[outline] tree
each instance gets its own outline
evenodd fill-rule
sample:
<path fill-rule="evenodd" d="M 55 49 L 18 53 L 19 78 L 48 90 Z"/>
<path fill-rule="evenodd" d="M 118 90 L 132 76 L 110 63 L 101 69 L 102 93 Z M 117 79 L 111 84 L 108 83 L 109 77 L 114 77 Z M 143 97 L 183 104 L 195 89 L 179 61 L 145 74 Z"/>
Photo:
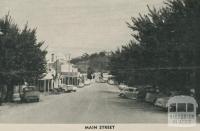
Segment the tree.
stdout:
<path fill-rule="evenodd" d="M 110 57 L 108 52 L 102 51 L 98 53 L 97 52 L 89 55 L 89 54 L 86 53 L 81 56 L 82 57 L 73 58 L 70 62 L 74 64 L 78 67 L 81 72 L 85 72 L 86 73 L 88 69 L 88 67 L 92 68 L 94 72 L 107 72 L 108 70 L 109 57 Z"/>
<path fill-rule="evenodd" d="M 41 49 L 41 45 L 42 46 L 44 42 L 37 42 L 36 35 L 36 29 L 30 29 L 26 23 L 25 27 L 21 30 L 19 29 L 17 25 L 13 22 L 12 18 L 8 15 L 7 14 L 4 18 L 0 19 L 0 28 L 1 32 L 0 41 L 0 74 L 1 84 L 3 85 L 7 85 L 8 89 L 7 98 L 7 100 L 11 100 L 13 91 L 13 86 L 16 85 L 21 84 L 26 81 L 30 84 L 32 84 L 38 79 L 39 79 L 46 70 L 46 63 L 45 58 L 47 51 Z"/>
<path fill-rule="evenodd" d="M 196 99 L 200 102 L 200 81 L 199 83 L 200 75 L 200 42 L 200 24 L 200 0 L 169 0 L 165 2 L 165 7 L 158 10 L 154 8 L 152 9 L 148 7 L 149 13 L 145 15 L 139 14 L 139 18 L 132 18 L 132 23 L 128 23 L 128 27 L 133 31 L 133 39 L 129 44 L 114 52 L 111 58 L 110 68 L 114 75 L 117 75 L 116 79 L 117 78 L 124 80 L 133 85 L 139 83 L 151 84 L 155 84 L 159 86 L 162 91 L 169 90 L 176 90 L 186 92 L 187 88 L 192 88 L 192 82 L 196 83 L 193 84 L 196 92 Z"/>

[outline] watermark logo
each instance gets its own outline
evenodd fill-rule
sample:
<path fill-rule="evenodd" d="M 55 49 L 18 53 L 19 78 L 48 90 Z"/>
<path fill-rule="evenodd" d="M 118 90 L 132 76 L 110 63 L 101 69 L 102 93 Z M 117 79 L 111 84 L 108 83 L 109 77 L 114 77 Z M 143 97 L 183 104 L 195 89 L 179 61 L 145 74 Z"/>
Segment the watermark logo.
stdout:
<path fill-rule="evenodd" d="M 198 106 L 196 101 L 193 97 L 187 96 L 175 96 L 169 99 L 167 104 L 168 108 L 168 125 L 171 126 L 184 127 L 188 127 L 195 126 L 196 124 L 196 110 Z"/>

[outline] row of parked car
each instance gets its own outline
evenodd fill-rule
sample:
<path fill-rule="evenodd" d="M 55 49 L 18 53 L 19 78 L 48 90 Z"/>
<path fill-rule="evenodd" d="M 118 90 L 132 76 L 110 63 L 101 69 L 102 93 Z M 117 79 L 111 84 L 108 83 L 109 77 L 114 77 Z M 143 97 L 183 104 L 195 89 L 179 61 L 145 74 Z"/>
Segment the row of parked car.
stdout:
<path fill-rule="evenodd" d="M 35 86 L 21 85 L 23 86 L 17 86 L 13 89 L 15 89 L 13 94 L 12 101 L 15 102 L 39 102 L 40 100 L 40 93 L 37 87 Z M 77 88 L 83 88 L 85 86 L 90 85 L 90 81 L 88 80 L 87 80 L 83 83 L 79 83 L 79 85 L 75 86 L 76 85 L 72 85 L 60 84 L 58 88 L 54 88 L 50 90 L 50 93 L 53 94 L 57 94 L 69 92 L 76 92 L 77 90 Z"/>
<path fill-rule="evenodd" d="M 55 88 L 51 90 L 51 93 L 54 94 L 59 94 L 63 92 L 65 93 L 66 92 L 76 92 L 77 91 L 77 87 L 75 85 L 71 85 L 61 84 L 60 83 L 59 88 Z"/>
<path fill-rule="evenodd" d="M 175 96 L 178 96 L 183 95 L 183 92 L 173 91 L 167 92 L 169 93 L 164 93 L 160 91 L 159 90 L 158 88 L 150 86 L 150 85 L 145 86 L 131 87 L 128 86 L 124 84 L 119 84 L 118 87 L 120 91 L 120 92 L 119 96 L 124 97 L 131 99 L 137 99 L 142 100 L 149 103 L 154 104 L 154 105 L 163 109 L 167 109 L 167 104 L 169 99 Z"/>
<path fill-rule="evenodd" d="M 79 83 L 79 85 L 72 85 L 60 84 L 58 88 L 55 88 L 51 90 L 51 94 L 58 94 L 63 93 L 76 92 L 78 88 L 84 88 L 82 87 L 90 85 L 90 80 L 87 80 L 83 83 Z"/>
<path fill-rule="evenodd" d="M 103 78 L 99 78 L 101 79 L 97 79 L 96 82 L 99 83 L 107 83 L 111 85 L 117 85 L 118 84 L 115 80 L 111 79 Z"/>

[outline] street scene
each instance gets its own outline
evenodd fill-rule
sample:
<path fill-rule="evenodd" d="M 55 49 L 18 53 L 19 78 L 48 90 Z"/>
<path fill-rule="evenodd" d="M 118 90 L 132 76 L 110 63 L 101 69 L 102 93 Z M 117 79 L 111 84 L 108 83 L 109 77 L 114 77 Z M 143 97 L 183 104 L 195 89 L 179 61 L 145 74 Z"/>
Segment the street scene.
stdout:
<path fill-rule="evenodd" d="M 84 0 L 58 0 L 40 0 L 36 1 L 26 0 L 6 1 L 0 1 L 0 123 L 23 124 L 52 124 L 113 123 L 122 124 L 126 123 L 137 124 L 170 124 L 178 126 L 187 125 L 193 125 L 200 122 L 200 45 L 200 0 L 154 0 L 150 1 L 146 0 L 142 1 L 136 0 Z"/>
<path fill-rule="evenodd" d="M 57 124 L 62 123 L 62 124 L 71 123 L 167 123 L 167 113 L 161 110 L 157 109 L 153 106 L 151 104 L 138 102 L 134 100 L 122 98 L 117 95 L 119 95 L 119 91 L 115 86 L 104 83 L 94 83 L 86 87 L 78 89 L 76 93 L 67 93 L 58 95 L 48 96 L 43 96 L 39 103 L 27 104 L 22 104 L 18 105 L 14 104 L 7 105 L 0 110 L 0 122 L 3 123 L 53 123 Z M 151 116 L 154 115 L 154 117 Z"/>
<path fill-rule="evenodd" d="M 69 124 L 92 123 L 145 123 L 152 124 L 150 123 L 167 124 L 167 111 L 157 107 L 153 105 L 148 102 L 134 100 L 119 96 L 120 91 L 116 85 L 111 85 L 107 83 L 92 83 L 82 88 L 78 88 L 77 92 L 67 93 L 62 93 L 54 95 L 49 95 L 41 94 L 41 99 L 39 103 L 24 103 L 20 104 L 12 103 L 6 104 L 0 108 L 0 123 L 25 123 L 29 124 L 31 123 L 40 124 L 44 123 L 65 124 Z M 196 122 L 200 122 L 200 117 L 198 117 Z"/>

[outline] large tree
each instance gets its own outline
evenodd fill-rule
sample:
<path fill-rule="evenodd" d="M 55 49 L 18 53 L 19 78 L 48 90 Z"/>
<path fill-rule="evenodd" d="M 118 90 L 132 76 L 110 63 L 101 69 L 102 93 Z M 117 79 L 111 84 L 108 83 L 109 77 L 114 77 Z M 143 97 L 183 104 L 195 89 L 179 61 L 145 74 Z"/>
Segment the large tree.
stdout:
<path fill-rule="evenodd" d="M 3 85 L 7 85 L 8 89 L 7 98 L 8 101 L 12 98 L 13 88 L 14 85 L 22 84 L 23 82 L 34 83 L 46 70 L 46 64 L 45 57 L 47 52 L 46 51 L 41 49 L 41 45 L 42 46 L 44 42 L 37 42 L 36 33 L 36 29 L 30 29 L 27 25 L 21 30 L 18 28 L 17 23 L 16 25 L 8 14 L 4 18 L 0 19 L 0 78 L 1 80 L 0 84 Z"/>
<path fill-rule="evenodd" d="M 132 84 L 144 83 L 157 85 L 163 90 L 174 90 L 185 91 L 189 88 L 196 88 L 196 97 L 199 101 L 200 97 L 200 81 L 199 83 L 200 75 L 200 23 L 200 0 L 167 0 L 164 7 L 159 9 L 149 9 L 149 13 L 145 15 L 140 15 L 136 18 L 132 18 L 132 22 L 128 23 L 128 27 L 133 31 L 133 39 L 128 45 L 124 46 L 119 50 L 113 53 L 110 66 L 113 73 L 119 78 Z"/>

